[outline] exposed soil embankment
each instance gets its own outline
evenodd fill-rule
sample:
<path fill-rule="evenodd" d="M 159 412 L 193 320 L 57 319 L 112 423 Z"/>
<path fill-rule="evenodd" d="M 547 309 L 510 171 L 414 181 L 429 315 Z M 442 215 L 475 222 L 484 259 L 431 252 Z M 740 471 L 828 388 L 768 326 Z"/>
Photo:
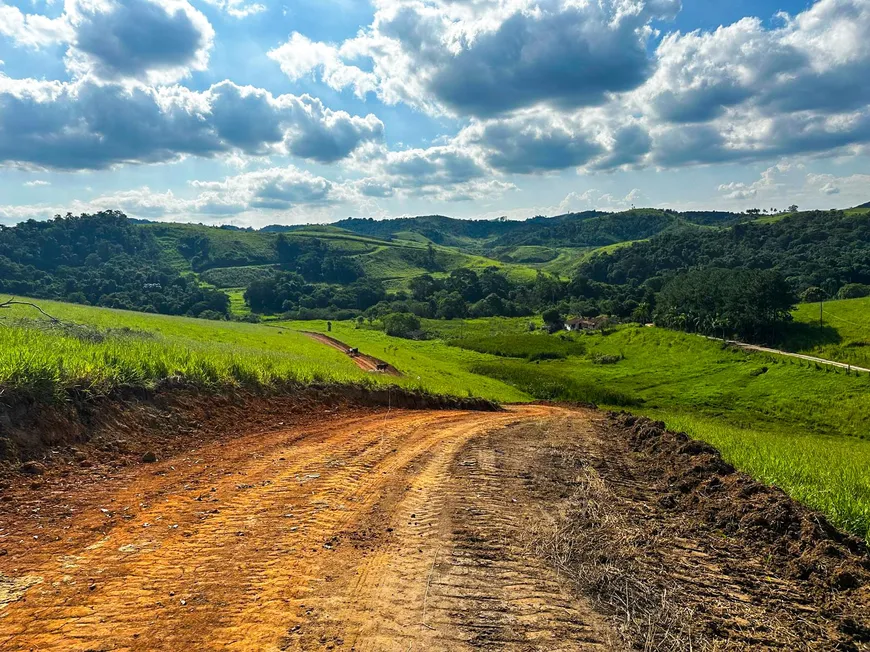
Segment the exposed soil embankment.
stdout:
<path fill-rule="evenodd" d="M 89 467 L 101 461 L 133 459 L 150 451 L 161 457 L 174 450 L 181 450 L 208 439 L 231 436 L 259 429 L 275 429 L 300 418 L 314 417 L 340 409 L 369 408 L 498 410 L 497 404 L 481 399 L 437 396 L 401 388 L 373 388 L 354 385 L 294 385 L 257 392 L 230 389 L 205 391 L 178 383 L 165 382 L 155 390 L 133 389 L 120 390 L 107 397 L 91 398 L 73 396 L 64 404 L 49 404 L 10 395 L 0 396 L 0 476 L 17 471 L 22 463 L 33 462 L 22 469 L 32 475 L 41 475 L 43 467 L 55 462 Z"/>
<path fill-rule="evenodd" d="M 576 488 L 560 503 L 557 516 L 539 542 L 542 550 L 582 592 L 595 596 L 601 609 L 610 614 L 627 639 L 643 650 L 870 650 L 870 556 L 864 543 L 833 528 L 823 516 L 801 506 L 778 489 L 762 485 L 725 462 L 713 447 L 666 430 L 663 423 L 633 416 L 615 414 L 599 420 L 593 436 L 573 443 L 569 449 L 553 449 L 549 464 L 553 470 L 542 491 L 549 493 L 572 477 Z"/>

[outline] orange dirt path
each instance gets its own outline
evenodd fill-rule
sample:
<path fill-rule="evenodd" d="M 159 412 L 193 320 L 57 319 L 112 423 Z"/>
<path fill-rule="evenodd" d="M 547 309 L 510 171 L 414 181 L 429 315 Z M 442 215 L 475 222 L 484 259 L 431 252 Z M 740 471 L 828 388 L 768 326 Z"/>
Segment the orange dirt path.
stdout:
<path fill-rule="evenodd" d="M 387 365 L 383 373 L 401 378 L 402 374 L 394 366 L 377 358 L 363 353 L 359 353 L 352 358 L 355 364 L 364 371 L 374 372 L 378 371 L 378 365 Z M 304 334 L 313 339 L 345 353 L 351 348 L 342 342 L 330 336 L 319 333 L 303 331 Z"/>
<path fill-rule="evenodd" d="M 600 649 L 599 625 L 590 608 L 565 597 L 548 570 L 521 559 L 508 547 L 491 557 L 504 532 L 520 527 L 520 509 L 490 473 L 497 452 L 474 445 L 486 432 L 566 412 L 555 408 L 522 405 L 501 413 L 403 411 L 326 419 L 320 424 L 222 441 L 152 465 L 137 466 L 106 485 L 64 495 L 65 513 L 40 514 L 38 505 L 28 523 L 0 522 L 0 540 L 8 553 L 0 559 L 0 650 L 257 650 L 324 649 L 387 650 L 472 649 L 476 646 L 456 621 L 472 602 L 479 609 L 497 598 L 526 619 L 549 609 L 535 633 L 539 640 L 504 641 L 499 649 Z M 476 534 L 458 541 L 450 513 L 462 515 Z M 469 476 L 465 484 L 456 482 L 457 469 Z"/>

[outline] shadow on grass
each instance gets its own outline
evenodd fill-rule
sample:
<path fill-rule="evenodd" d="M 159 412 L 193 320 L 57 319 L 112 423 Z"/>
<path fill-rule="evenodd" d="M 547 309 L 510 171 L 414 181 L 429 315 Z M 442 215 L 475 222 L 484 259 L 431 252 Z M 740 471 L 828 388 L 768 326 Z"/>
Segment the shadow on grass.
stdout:
<path fill-rule="evenodd" d="M 816 324 L 811 324 L 799 322 L 791 322 L 786 327 L 775 344 L 783 349 L 797 352 L 814 348 L 825 345 L 834 345 L 842 343 L 843 339 L 836 328 L 828 325 L 820 326 Z"/>

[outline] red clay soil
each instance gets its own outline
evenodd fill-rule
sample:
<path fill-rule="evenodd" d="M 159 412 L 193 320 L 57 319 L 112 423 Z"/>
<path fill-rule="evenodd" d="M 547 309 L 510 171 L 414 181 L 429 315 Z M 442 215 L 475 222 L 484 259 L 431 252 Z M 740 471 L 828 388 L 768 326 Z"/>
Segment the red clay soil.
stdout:
<path fill-rule="evenodd" d="M 397 377 L 404 375 L 392 365 L 384 361 L 369 355 L 361 353 L 358 353 L 351 357 L 355 364 L 363 370 L 371 372 L 378 372 Z M 353 348 L 330 336 L 319 333 L 302 331 L 304 334 L 320 342 L 345 353 L 347 353 Z"/>
<path fill-rule="evenodd" d="M 512 407 L 503 412 L 392 410 L 262 399 L 219 402 L 212 417 L 207 398 L 187 397 L 201 420 L 177 417 L 189 430 L 116 427 L 114 441 L 128 436 L 134 447 L 152 446 L 159 461 L 150 464 L 107 449 L 98 459 L 49 464 L 42 476 L 10 475 L 0 487 L 0 648 L 4 650 L 397 650 L 870 650 L 870 559 L 862 543 L 841 533 L 776 490 L 763 487 L 725 464 L 715 451 L 643 419 L 541 405 Z M 90 440 L 112 443 L 110 427 Z"/>

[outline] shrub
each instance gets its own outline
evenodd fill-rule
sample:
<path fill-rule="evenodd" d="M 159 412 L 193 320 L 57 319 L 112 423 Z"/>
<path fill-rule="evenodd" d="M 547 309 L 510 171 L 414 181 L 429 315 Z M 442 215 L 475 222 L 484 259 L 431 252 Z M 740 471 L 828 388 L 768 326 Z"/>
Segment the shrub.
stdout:
<path fill-rule="evenodd" d="M 553 333 L 564 328 L 564 318 L 556 308 L 547 310 L 543 313 L 542 318 L 549 332 Z"/>
<path fill-rule="evenodd" d="M 585 345 L 568 337 L 564 339 L 543 334 L 517 334 L 459 339 L 447 342 L 452 346 L 503 357 L 516 358 L 521 358 L 532 361 L 563 359 L 571 355 L 583 355 L 586 350 Z"/>
<path fill-rule="evenodd" d="M 596 354 L 591 357 L 591 361 L 595 364 L 604 365 L 608 365 L 615 364 L 622 360 L 622 356 L 600 354 Z"/>
<path fill-rule="evenodd" d="M 421 323 L 418 317 L 409 313 L 393 313 L 386 316 L 382 319 L 385 333 L 390 336 L 408 339 L 414 339 L 420 334 L 421 328 Z"/>
<path fill-rule="evenodd" d="M 840 289 L 837 295 L 837 299 L 848 299 L 861 298 L 870 296 L 870 286 L 858 283 L 852 283 L 844 286 Z"/>

